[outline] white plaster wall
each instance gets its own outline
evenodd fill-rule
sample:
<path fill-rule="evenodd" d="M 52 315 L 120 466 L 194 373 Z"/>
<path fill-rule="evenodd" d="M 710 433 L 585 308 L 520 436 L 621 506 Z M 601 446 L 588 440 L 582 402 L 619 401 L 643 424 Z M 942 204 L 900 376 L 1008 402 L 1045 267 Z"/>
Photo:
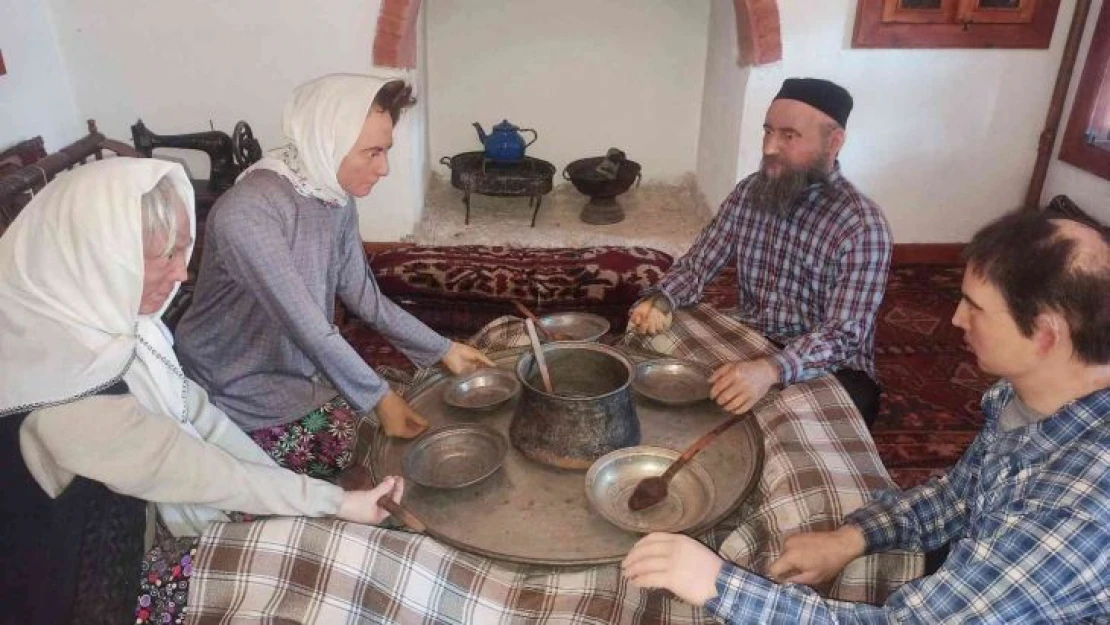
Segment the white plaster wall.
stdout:
<path fill-rule="evenodd" d="M 299 0 L 269 0 L 265 3 L 198 0 L 187 2 L 135 2 L 131 0 L 50 0 L 64 60 L 72 80 L 79 118 L 94 117 L 106 135 L 130 142 L 130 126 L 140 116 L 153 132 L 170 134 L 208 130 L 210 119 L 215 128 L 230 132 L 237 120 L 247 119 L 265 150 L 284 143 L 279 124 L 284 103 L 295 86 L 325 73 L 369 71 L 380 0 L 331 0 L 322 3 Z M 363 238 L 389 241 L 411 232 L 420 211 L 410 187 L 418 160 L 412 154 L 423 149 L 411 145 L 421 120 L 416 114 L 396 132 L 393 172 L 366 201 L 360 202 Z M 198 176 L 207 173 L 207 159 L 188 152 L 187 164 Z"/>
<path fill-rule="evenodd" d="M 536 129 L 540 137 L 527 154 L 551 161 L 560 168 L 573 159 L 604 154 L 607 148 L 618 145 L 643 166 L 645 178 L 671 177 L 695 170 L 710 2 L 703 0 L 513 0 L 427 0 L 424 5 L 428 21 L 429 126 L 432 159 L 481 148 L 471 123 L 478 120 L 486 129 L 505 118 L 518 125 Z"/>
<path fill-rule="evenodd" d="M 1063 0 L 1050 50 L 868 50 L 851 48 L 851 34 L 856 8 L 856 0 L 780 0 L 784 61 L 750 70 L 744 107 L 737 179 L 755 170 L 759 164 L 762 124 L 766 108 L 786 76 L 828 77 L 850 89 L 856 101 L 848 127 L 848 141 L 841 155 L 842 170 L 855 184 L 884 208 L 897 242 L 965 242 L 983 223 L 1022 204 L 1036 157 L 1036 151 L 1075 0 Z"/>
<path fill-rule="evenodd" d="M 701 123 L 698 136 L 696 171 L 698 185 L 707 201 L 715 209 L 724 200 L 735 185 L 740 143 L 741 126 L 749 70 L 738 65 L 738 50 L 734 8 L 732 0 L 710 0 L 710 12 L 704 84 L 701 105 Z"/>
<path fill-rule="evenodd" d="M 1099 14 L 1103 4 L 1102 0 L 1094 0 L 1092 4 L 1064 109 L 1065 114 L 1061 122 L 1053 159 L 1049 167 L 1041 200 L 1042 205 L 1058 194 L 1066 194 L 1084 210 L 1104 223 L 1110 223 L 1110 181 L 1102 178 L 1058 159 L 1059 147 L 1069 120 L 1070 114 L 1078 84 L 1082 74 Z"/>
<path fill-rule="evenodd" d="M 361 234 L 364 241 L 383 242 L 409 240 L 424 210 L 428 176 L 430 172 L 428 157 L 428 114 L 426 74 L 423 70 L 426 56 L 425 45 L 426 38 L 424 12 L 420 12 L 418 25 L 417 70 L 406 73 L 408 82 L 413 86 L 417 104 L 405 111 L 394 131 L 394 146 L 389 155 L 391 172 L 389 176 L 379 181 L 370 195 L 359 200 Z"/>
<path fill-rule="evenodd" d="M 80 121 L 74 106 L 73 95 L 62 60 L 47 0 L 0 0 L 0 47 L 8 72 L 0 78 L 0 150 L 20 141 L 41 134 L 47 150 L 57 150 L 86 133 L 85 124 Z"/>

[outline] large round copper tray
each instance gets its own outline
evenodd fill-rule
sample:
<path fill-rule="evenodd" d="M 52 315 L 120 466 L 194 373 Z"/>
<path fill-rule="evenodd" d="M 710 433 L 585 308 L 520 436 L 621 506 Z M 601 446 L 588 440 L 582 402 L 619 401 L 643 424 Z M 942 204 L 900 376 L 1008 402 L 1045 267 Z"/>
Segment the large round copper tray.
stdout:
<path fill-rule="evenodd" d="M 619 562 L 642 535 L 615 527 L 589 506 L 586 493 L 585 472 L 558 469 L 532 462 L 510 445 L 501 469 L 475 485 L 455 490 L 431 489 L 407 482 L 404 504 L 427 525 L 427 534 L 465 551 L 497 559 L 522 563 L 561 566 L 589 565 Z M 755 420 L 749 419 L 725 432 L 697 456 L 699 463 L 712 478 L 717 497 L 704 522 L 684 533 L 697 536 L 732 514 L 757 485 L 763 461 L 763 440 Z M 637 397 L 634 404 L 642 426 L 642 444 L 681 450 L 729 416 L 710 401 L 682 407 L 668 406 Z M 408 391 L 405 399 L 434 426 L 480 422 L 507 435 L 520 396 L 493 411 L 477 412 L 447 405 L 442 398 L 451 378 L 437 373 Z M 387 475 L 402 475 L 402 456 L 410 441 L 384 437 L 379 429 L 372 441 L 371 469 L 376 481 Z M 511 349 L 489 355 L 501 369 L 511 370 L 523 349 Z M 621 350 L 635 363 L 652 357 L 635 351 Z"/>

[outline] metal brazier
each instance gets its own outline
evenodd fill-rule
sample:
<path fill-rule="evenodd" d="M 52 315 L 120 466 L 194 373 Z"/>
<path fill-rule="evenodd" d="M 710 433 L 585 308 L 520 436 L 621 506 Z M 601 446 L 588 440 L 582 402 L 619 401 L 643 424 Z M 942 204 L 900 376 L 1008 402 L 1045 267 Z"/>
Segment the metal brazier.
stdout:
<path fill-rule="evenodd" d="M 583 342 L 559 342 L 543 345 L 543 353 L 551 375 L 553 393 L 545 392 L 532 352 L 522 354 L 516 365 L 516 373 L 524 389 L 510 427 L 510 442 L 531 460 L 555 467 L 586 470 L 598 458 L 614 450 L 640 444 L 641 430 L 630 390 L 636 369 L 625 356 L 607 345 Z"/>

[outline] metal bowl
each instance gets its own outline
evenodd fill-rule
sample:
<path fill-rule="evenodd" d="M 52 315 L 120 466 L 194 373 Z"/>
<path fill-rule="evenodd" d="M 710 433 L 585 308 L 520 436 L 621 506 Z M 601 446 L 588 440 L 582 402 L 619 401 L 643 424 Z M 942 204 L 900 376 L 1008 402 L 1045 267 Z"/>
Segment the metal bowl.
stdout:
<path fill-rule="evenodd" d="M 604 161 L 606 157 L 591 157 L 577 160 L 567 164 L 563 171 L 563 177 L 571 182 L 578 191 L 592 198 L 612 198 L 628 190 L 634 182 L 638 182 L 641 176 L 641 165 L 634 161 L 626 159 L 620 162 L 617 176 L 612 179 L 601 177 L 595 169 Z"/>
<path fill-rule="evenodd" d="M 449 405 L 460 408 L 474 410 L 492 410 L 509 401 L 521 392 L 521 385 L 512 372 L 496 368 L 483 368 L 469 374 L 452 379 L 444 391 L 444 401 Z"/>
<path fill-rule="evenodd" d="M 405 477 L 422 486 L 447 489 L 461 488 L 475 484 L 490 476 L 501 466 L 507 451 L 507 444 L 504 436 L 492 428 L 476 424 L 461 424 L 436 428 L 425 433 L 413 441 L 406 450 L 402 459 L 402 469 Z"/>
<path fill-rule="evenodd" d="M 645 478 L 661 475 L 681 454 L 673 450 L 649 446 L 638 446 L 616 450 L 598 459 L 586 473 L 586 495 L 593 509 L 611 523 L 625 530 L 642 533 L 660 532 L 681 532 L 699 525 L 715 505 L 716 491 L 712 479 L 696 460 L 692 460 L 675 475 L 669 484 L 667 498 L 655 506 L 635 513 L 628 508 L 628 501 L 637 484 Z"/>
<path fill-rule="evenodd" d="M 596 341 L 610 329 L 610 322 L 602 316 L 590 313 L 578 312 L 555 312 L 537 317 L 539 326 L 550 336 L 554 334 L 559 340 L 572 341 Z"/>
<path fill-rule="evenodd" d="M 692 404 L 709 398 L 710 388 L 709 378 L 713 371 L 708 367 L 699 363 L 673 358 L 661 358 L 642 362 L 638 365 L 633 383 L 633 389 L 645 397 L 663 404 L 675 406 Z"/>

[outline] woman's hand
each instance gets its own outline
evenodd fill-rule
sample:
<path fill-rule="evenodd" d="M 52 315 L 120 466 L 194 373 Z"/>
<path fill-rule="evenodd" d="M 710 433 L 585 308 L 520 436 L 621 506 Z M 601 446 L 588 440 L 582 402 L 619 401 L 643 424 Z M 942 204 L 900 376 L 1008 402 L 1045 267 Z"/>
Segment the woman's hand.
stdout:
<path fill-rule="evenodd" d="M 454 376 L 469 373 L 484 366 L 489 367 L 495 366 L 493 362 L 480 351 L 468 345 L 453 341 L 449 349 L 441 362 Z"/>
<path fill-rule="evenodd" d="M 394 502 L 400 503 L 403 493 L 403 479 L 399 477 L 388 476 L 377 486 L 369 490 L 357 490 L 345 491 L 339 510 L 336 516 L 342 520 L 364 524 L 379 524 L 390 515 L 377 502 L 384 495 L 388 494 Z"/>
<path fill-rule="evenodd" d="M 376 410 L 380 425 L 388 436 L 402 438 L 413 438 L 422 433 L 429 425 L 427 420 L 413 409 L 407 402 L 390 389 L 378 404 Z"/>
<path fill-rule="evenodd" d="M 622 575 L 634 586 L 641 588 L 665 588 L 689 604 L 701 606 L 717 595 L 715 583 L 724 561 L 707 547 L 694 539 L 681 534 L 652 533 L 639 540 L 621 563 Z"/>

